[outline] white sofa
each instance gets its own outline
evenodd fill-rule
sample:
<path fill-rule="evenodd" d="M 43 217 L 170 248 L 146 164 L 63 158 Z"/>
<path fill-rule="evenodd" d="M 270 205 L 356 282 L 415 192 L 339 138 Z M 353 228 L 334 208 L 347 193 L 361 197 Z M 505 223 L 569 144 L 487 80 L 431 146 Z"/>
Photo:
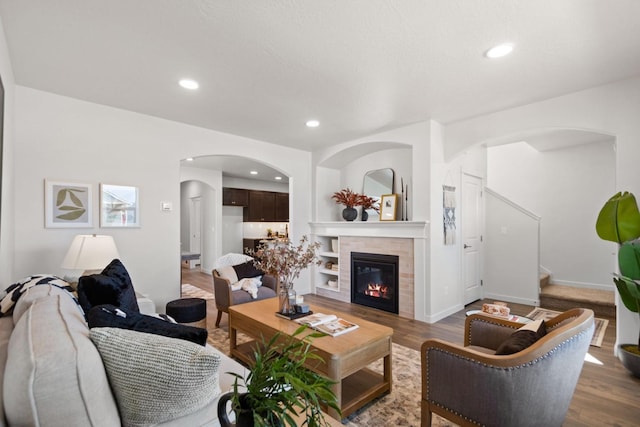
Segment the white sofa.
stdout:
<path fill-rule="evenodd" d="M 117 401 L 112 389 L 100 353 L 89 336 L 90 331 L 81 310 L 69 293 L 55 286 L 39 285 L 29 289 L 17 301 L 12 315 L 0 317 L 0 364 L 2 413 L 0 419 L 0 426 L 102 426 L 109 427 L 129 424 L 121 419 Z M 213 398 L 202 408 L 180 417 L 158 424 L 165 426 L 218 426 L 217 411 L 218 396 Z M 231 390 L 234 378 L 229 372 L 246 375 L 244 367 L 208 345 L 207 351 L 219 353 L 221 362 L 218 371 L 221 393 Z"/>

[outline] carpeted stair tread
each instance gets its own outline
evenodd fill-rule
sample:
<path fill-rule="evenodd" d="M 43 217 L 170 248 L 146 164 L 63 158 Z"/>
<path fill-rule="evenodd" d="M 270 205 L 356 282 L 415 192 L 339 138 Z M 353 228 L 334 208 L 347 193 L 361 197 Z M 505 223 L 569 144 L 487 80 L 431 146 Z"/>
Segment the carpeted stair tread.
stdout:
<path fill-rule="evenodd" d="M 595 311 L 596 316 L 615 317 L 615 299 L 614 292 L 596 289 L 580 288 L 562 285 L 551 284 L 544 287 L 540 293 L 540 306 L 561 311 L 576 307 L 590 308 Z"/>

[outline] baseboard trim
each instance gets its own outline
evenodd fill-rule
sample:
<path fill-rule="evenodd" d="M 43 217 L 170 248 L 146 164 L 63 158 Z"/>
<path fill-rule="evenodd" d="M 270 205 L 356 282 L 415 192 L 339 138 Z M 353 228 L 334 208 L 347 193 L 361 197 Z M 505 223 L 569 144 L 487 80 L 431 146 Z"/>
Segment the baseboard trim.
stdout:
<path fill-rule="evenodd" d="M 526 305 L 539 306 L 540 304 L 539 299 L 527 299 L 504 295 L 489 293 L 485 293 L 482 299 L 492 299 L 498 301 L 508 302 Z"/>
<path fill-rule="evenodd" d="M 428 323 L 435 323 L 455 313 L 464 309 L 464 305 L 458 303 L 457 305 L 450 307 L 447 309 L 426 317 L 424 321 Z"/>

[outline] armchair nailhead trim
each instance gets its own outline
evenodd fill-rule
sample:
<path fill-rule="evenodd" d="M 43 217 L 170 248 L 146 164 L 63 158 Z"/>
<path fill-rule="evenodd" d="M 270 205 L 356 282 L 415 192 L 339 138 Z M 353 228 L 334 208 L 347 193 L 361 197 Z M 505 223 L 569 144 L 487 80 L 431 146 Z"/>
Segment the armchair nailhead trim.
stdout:
<path fill-rule="evenodd" d="M 444 406 L 439 403 L 432 400 L 429 400 L 430 403 L 436 406 L 454 414 L 461 418 L 462 418 L 471 423 L 475 425 L 481 426 L 485 425 L 481 424 L 475 420 L 471 419 L 464 415 L 459 413 L 456 411 L 451 409 Z"/>
<path fill-rule="evenodd" d="M 481 322 L 490 324 L 503 327 L 507 327 L 515 330 L 518 328 L 511 326 L 507 326 L 497 322 L 492 319 L 488 318 L 477 318 L 472 320 L 472 322 Z M 471 337 L 472 328 L 469 328 L 469 334 L 468 338 L 469 342 L 472 342 Z"/>

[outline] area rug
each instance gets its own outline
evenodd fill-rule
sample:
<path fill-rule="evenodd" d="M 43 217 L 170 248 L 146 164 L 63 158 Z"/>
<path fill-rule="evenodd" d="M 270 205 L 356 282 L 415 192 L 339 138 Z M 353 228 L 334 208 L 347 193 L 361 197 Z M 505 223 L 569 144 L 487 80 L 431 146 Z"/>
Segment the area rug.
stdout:
<path fill-rule="evenodd" d="M 197 287 L 190 284 L 182 284 L 181 291 L 182 289 L 182 296 L 194 298 L 201 298 L 209 300 L 214 300 L 214 294 L 201 289 Z"/>
<path fill-rule="evenodd" d="M 592 336 L 591 346 L 601 347 L 605 333 L 607 327 L 609 322 L 607 319 L 595 318 L 595 329 L 593 337 Z M 537 307 L 532 311 L 525 316 L 535 320 L 542 318 L 546 321 L 556 316 L 562 312 Z"/>
<path fill-rule="evenodd" d="M 416 426 L 420 426 L 421 373 L 420 358 L 419 352 L 414 350 L 394 343 L 392 347 L 393 379 L 392 392 L 376 399 L 360 409 L 343 421 L 343 425 L 351 427 L 361 427 Z M 225 354 L 229 356 L 229 340 L 227 327 L 210 329 L 209 332 L 208 343 Z M 438 427 L 450 427 L 456 425 L 434 414 L 432 425 Z M 380 373 L 383 371 L 382 360 L 367 366 Z M 247 342 L 251 339 L 242 333 L 238 333 L 237 339 L 239 343 Z"/>

